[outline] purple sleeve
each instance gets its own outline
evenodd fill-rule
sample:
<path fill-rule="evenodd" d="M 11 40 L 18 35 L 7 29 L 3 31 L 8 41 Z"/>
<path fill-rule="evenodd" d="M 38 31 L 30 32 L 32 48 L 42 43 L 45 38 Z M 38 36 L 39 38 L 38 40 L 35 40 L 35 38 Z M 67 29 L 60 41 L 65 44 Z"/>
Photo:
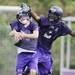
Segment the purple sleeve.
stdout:
<path fill-rule="evenodd" d="M 10 22 L 10 26 L 13 31 L 14 28 L 17 32 L 18 30 L 18 24 L 16 22 L 12 22 L 11 24 Z"/>
<path fill-rule="evenodd" d="M 62 32 L 61 30 L 62 34 L 62 35 L 71 34 L 72 30 L 68 27 L 69 26 L 64 23 L 62 26 Z"/>
<path fill-rule="evenodd" d="M 39 30 L 38 24 L 34 23 L 32 23 L 31 27 L 32 25 L 32 30 Z"/>

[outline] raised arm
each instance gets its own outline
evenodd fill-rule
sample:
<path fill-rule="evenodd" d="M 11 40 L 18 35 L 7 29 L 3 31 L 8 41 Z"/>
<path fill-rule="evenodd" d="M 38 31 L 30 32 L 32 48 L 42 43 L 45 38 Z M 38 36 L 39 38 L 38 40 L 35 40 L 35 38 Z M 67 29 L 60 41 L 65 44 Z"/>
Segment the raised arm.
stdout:
<path fill-rule="evenodd" d="M 26 12 L 32 13 L 31 14 L 31 15 L 34 19 L 35 20 L 38 22 L 40 19 L 40 17 L 32 10 L 30 6 L 25 3 L 24 2 L 21 6 L 22 9 Z"/>
<path fill-rule="evenodd" d="M 32 9 L 31 11 L 31 15 L 34 19 L 35 20 L 38 22 L 39 22 L 40 18 Z"/>

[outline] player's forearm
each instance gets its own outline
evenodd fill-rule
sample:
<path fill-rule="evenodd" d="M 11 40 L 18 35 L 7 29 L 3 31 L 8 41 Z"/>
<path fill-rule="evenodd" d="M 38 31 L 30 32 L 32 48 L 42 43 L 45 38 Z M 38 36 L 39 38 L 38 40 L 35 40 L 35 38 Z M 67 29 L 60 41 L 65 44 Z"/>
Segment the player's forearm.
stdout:
<path fill-rule="evenodd" d="M 27 38 L 31 39 L 34 38 L 38 38 L 39 34 L 39 32 L 38 31 L 34 31 L 32 34 L 22 33 L 23 38 Z"/>
<path fill-rule="evenodd" d="M 33 34 L 25 34 L 24 37 L 26 38 L 30 38 L 30 39 L 34 38 L 38 38 L 38 36 Z"/>
<path fill-rule="evenodd" d="M 31 14 L 35 21 L 36 19 L 37 23 L 40 19 L 40 18 L 32 9 Z"/>

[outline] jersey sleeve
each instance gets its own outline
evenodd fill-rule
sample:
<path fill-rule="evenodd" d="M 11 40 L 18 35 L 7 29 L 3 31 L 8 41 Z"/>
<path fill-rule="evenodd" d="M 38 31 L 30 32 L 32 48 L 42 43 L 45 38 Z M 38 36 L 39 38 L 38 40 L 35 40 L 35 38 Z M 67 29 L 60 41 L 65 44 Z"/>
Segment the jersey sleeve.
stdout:
<path fill-rule="evenodd" d="M 39 30 L 38 24 L 36 23 L 32 23 L 31 27 L 33 27 L 30 29 L 35 30 Z"/>
<path fill-rule="evenodd" d="M 17 23 L 15 22 L 11 22 L 13 23 L 10 23 L 11 30 L 15 29 L 17 32 L 19 29 L 19 27 Z"/>
<path fill-rule="evenodd" d="M 72 30 L 70 29 L 66 23 L 63 23 L 61 30 L 62 28 L 61 33 L 63 35 L 71 34 Z"/>

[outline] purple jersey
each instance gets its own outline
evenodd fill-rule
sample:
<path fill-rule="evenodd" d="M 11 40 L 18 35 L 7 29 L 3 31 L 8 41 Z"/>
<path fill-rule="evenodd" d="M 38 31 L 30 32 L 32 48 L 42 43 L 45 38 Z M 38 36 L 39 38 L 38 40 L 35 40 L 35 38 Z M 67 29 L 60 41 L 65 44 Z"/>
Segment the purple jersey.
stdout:
<path fill-rule="evenodd" d="M 54 23 L 49 22 L 47 17 L 43 16 L 41 16 L 39 22 L 39 27 L 40 25 L 39 34 L 40 32 L 39 37 L 38 47 L 40 47 L 45 48 L 43 49 L 47 51 L 45 52 L 49 52 L 49 51 L 51 48 L 52 44 L 54 41 L 55 40 L 59 37 L 67 34 L 71 33 L 71 29 L 69 29 L 69 27 L 62 21 L 57 22 L 59 23 L 52 22 Z"/>
<path fill-rule="evenodd" d="M 30 23 L 31 24 L 26 27 L 23 25 L 21 25 L 23 24 L 18 21 L 15 21 L 10 24 L 12 31 L 14 29 L 18 32 L 26 32 L 24 33 L 32 34 L 34 30 L 38 30 L 38 25 L 32 22 Z M 32 50 L 33 52 L 36 48 L 37 44 L 37 38 L 29 39 L 30 38 L 25 38 L 21 40 L 15 44 L 16 46 L 27 50 Z"/>

